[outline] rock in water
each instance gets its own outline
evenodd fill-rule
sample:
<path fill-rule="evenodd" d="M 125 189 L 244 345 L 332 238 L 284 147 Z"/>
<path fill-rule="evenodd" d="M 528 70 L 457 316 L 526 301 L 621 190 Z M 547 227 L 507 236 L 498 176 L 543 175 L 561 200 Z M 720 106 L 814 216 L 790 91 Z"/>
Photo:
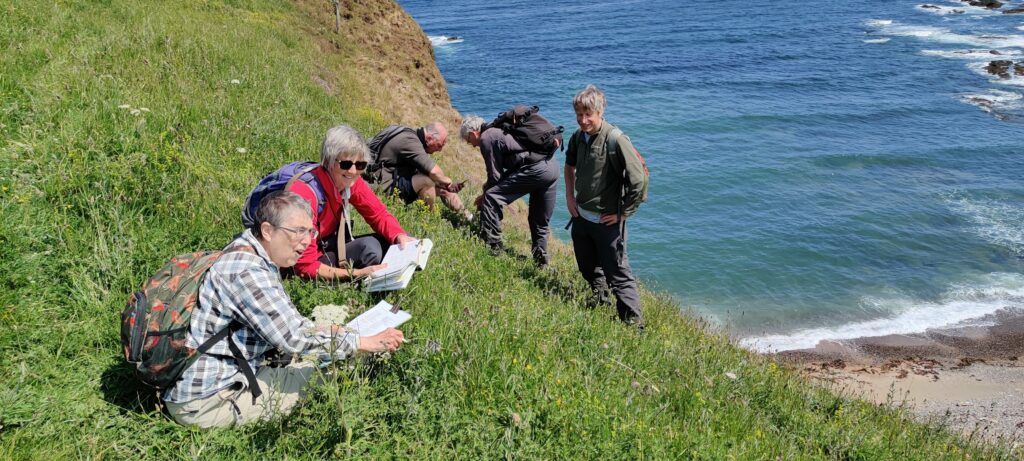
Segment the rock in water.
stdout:
<path fill-rule="evenodd" d="M 986 71 L 991 74 L 1000 76 L 1002 78 L 1010 78 L 1009 71 L 1012 64 L 1012 61 L 1006 60 L 995 60 L 990 62 L 985 68 Z"/>
<path fill-rule="evenodd" d="M 997 9 L 1001 7 L 1003 3 L 997 0 L 960 0 L 962 1 L 966 1 L 969 5 L 979 7 L 983 7 L 989 9 Z"/>

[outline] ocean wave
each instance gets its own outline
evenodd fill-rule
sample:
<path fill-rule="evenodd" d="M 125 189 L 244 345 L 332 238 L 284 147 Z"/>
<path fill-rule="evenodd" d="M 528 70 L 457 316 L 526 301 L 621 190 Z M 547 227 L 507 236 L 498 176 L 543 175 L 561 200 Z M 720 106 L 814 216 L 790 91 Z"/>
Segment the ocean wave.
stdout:
<path fill-rule="evenodd" d="M 935 328 L 947 327 L 977 320 L 1004 309 L 1019 309 L 1024 306 L 1024 275 L 1009 273 L 993 273 L 974 284 L 953 286 L 936 302 L 905 298 L 887 298 L 865 297 L 861 303 L 874 309 L 881 309 L 894 313 L 889 317 L 858 322 L 837 326 L 801 330 L 793 333 L 742 338 L 739 343 L 742 347 L 761 352 L 775 352 L 812 348 L 822 341 L 839 341 L 896 334 L 920 333 Z"/>
<path fill-rule="evenodd" d="M 877 22 L 867 21 L 867 25 L 878 28 L 878 34 L 909 37 L 931 42 L 951 44 L 964 44 L 972 46 L 998 48 L 1024 47 L 1024 35 L 970 35 L 955 33 L 946 28 L 932 26 L 906 25 L 890 21 L 888 24 Z"/>
<path fill-rule="evenodd" d="M 990 243 L 1007 248 L 1019 257 L 1024 258 L 1024 210 L 1021 206 L 993 200 L 986 200 L 952 197 L 948 197 L 946 201 L 952 210 L 965 218 L 972 223 L 972 231 Z M 1020 94 L 1016 99 L 1008 99 L 1008 101 L 1020 101 Z"/>
<path fill-rule="evenodd" d="M 1019 50 L 1004 50 L 982 49 L 958 49 L 954 50 L 922 50 L 920 54 L 926 56 L 936 56 L 951 59 L 983 60 L 987 61 L 1001 59 L 1006 59 L 1012 57 L 1020 57 L 1023 53 Z"/>
<path fill-rule="evenodd" d="M 439 36 L 428 36 L 430 41 L 433 46 L 441 46 L 458 43 L 461 43 L 465 40 L 459 36 L 449 36 L 441 35 Z"/>
<path fill-rule="evenodd" d="M 892 39 L 887 37 L 886 38 L 882 38 L 868 39 L 863 40 L 863 43 L 870 44 L 883 44 L 888 42 Z"/>
<path fill-rule="evenodd" d="M 882 19 L 870 19 L 865 21 L 865 25 L 872 27 L 881 27 L 890 25 L 894 22 L 892 20 Z"/>
<path fill-rule="evenodd" d="M 1024 95 L 1014 92 L 998 90 L 991 90 L 987 93 L 966 93 L 960 95 L 961 101 L 975 106 L 987 113 L 991 114 L 998 119 L 1005 120 L 1010 116 L 1009 112 L 1014 112 L 1024 109 Z"/>

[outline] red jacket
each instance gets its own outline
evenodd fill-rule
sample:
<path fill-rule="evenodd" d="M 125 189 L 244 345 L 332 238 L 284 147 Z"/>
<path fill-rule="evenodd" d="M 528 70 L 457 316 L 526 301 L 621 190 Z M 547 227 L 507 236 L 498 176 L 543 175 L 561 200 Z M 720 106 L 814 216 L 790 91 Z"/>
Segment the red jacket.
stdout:
<path fill-rule="evenodd" d="M 302 181 L 294 181 L 288 190 L 296 193 L 310 203 L 314 218 L 314 224 L 320 235 L 319 239 L 314 239 L 299 258 L 294 268 L 299 275 L 305 278 L 315 278 L 322 263 L 318 259 L 324 255 L 319 245 L 319 240 L 334 239 L 343 221 L 343 198 L 330 175 L 322 165 L 312 170 L 315 180 L 310 183 Z M 362 178 L 358 178 L 350 188 L 349 202 L 375 232 L 384 236 L 388 241 L 393 242 L 401 234 L 405 233 L 395 217 L 388 212 L 386 208 Z M 313 187 L 319 188 L 327 199 L 323 210 L 318 210 L 318 201 Z"/>

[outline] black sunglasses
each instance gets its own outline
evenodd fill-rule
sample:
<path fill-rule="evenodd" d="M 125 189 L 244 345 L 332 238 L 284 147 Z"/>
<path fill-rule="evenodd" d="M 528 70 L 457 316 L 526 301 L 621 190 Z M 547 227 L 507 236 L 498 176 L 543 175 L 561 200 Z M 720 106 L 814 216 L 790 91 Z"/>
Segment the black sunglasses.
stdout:
<path fill-rule="evenodd" d="M 364 170 L 368 167 L 368 162 L 364 161 L 341 160 L 337 162 L 342 170 L 348 170 L 354 165 L 357 170 Z"/>

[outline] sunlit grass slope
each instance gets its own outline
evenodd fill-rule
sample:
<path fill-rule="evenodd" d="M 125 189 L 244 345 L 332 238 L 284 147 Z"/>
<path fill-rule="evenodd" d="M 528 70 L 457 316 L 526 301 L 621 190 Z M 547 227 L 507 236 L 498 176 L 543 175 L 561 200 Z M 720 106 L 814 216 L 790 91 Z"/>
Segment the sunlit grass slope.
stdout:
<path fill-rule="evenodd" d="M 0 6 L 0 459 L 286 459 L 362 458 L 469 459 L 915 459 L 1010 458 L 1011 454 L 980 450 L 939 430 L 907 422 L 899 413 L 816 390 L 762 358 L 740 351 L 687 316 L 666 296 L 644 293 L 649 328 L 643 336 L 609 319 L 613 308 L 586 309 L 572 261 L 563 257 L 543 271 L 512 255 L 491 258 L 467 228 L 455 228 L 438 213 L 390 204 L 410 233 L 435 240 L 434 255 L 409 289 L 388 296 L 415 315 L 404 328 L 411 342 L 390 358 L 345 364 L 293 416 L 241 429 L 198 431 L 174 425 L 159 409 L 151 393 L 135 385 L 121 359 L 117 319 L 127 295 L 174 253 L 222 247 L 239 229 L 239 209 L 247 191 L 261 175 L 290 160 L 315 158 L 320 137 L 331 124 L 350 123 L 368 135 L 395 118 L 436 117 L 436 106 L 450 112 L 442 84 L 432 86 L 435 109 L 378 108 L 366 102 L 422 84 L 410 73 L 405 88 L 375 86 L 374 71 L 400 75 L 402 66 L 350 37 L 393 37 L 379 28 L 416 26 L 390 1 L 344 2 L 346 33 L 333 34 L 329 1 L 224 0 L 163 2 L 21 0 Z M 289 290 L 304 313 L 322 302 L 366 306 L 376 301 L 352 286 L 288 282 Z M 436 72 L 428 51 L 420 63 Z"/>

